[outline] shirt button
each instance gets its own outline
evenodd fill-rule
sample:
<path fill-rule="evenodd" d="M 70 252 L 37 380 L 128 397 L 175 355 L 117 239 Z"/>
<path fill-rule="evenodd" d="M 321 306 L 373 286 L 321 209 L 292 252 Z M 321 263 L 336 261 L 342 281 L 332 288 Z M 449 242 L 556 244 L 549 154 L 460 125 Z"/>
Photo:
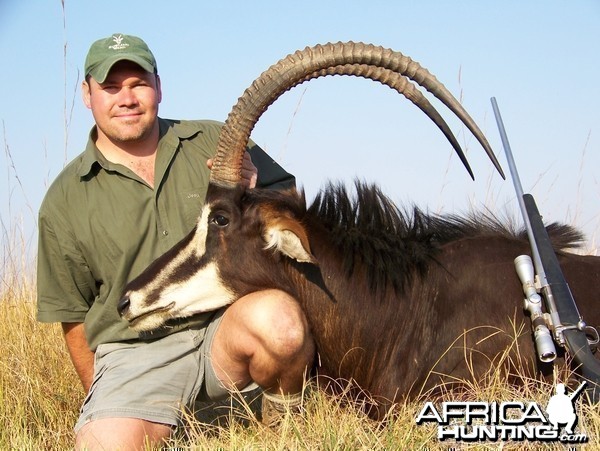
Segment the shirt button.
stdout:
<path fill-rule="evenodd" d="M 162 234 L 164 235 L 162 236 L 166 236 L 170 233 L 166 230 L 163 230 Z"/>

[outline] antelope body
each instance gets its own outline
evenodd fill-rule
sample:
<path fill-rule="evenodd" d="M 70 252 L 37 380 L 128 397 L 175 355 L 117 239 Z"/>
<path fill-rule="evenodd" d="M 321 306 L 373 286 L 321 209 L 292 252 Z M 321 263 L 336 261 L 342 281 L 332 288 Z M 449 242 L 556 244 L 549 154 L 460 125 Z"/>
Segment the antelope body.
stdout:
<path fill-rule="evenodd" d="M 220 308 L 253 291 L 274 288 L 288 292 L 302 304 L 319 352 L 319 374 L 353 381 L 385 406 L 402 396 L 416 394 L 437 384 L 463 378 L 480 377 L 516 339 L 522 359 L 533 372 L 535 359 L 528 323 L 522 308 L 523 293 L 513 265 L 514 258 L 530 250 L 524 234 L 514 234 L 489 217 L 460 218 L 428 215 L 415 208 L 410 214 L 397 208 L 376 188 L 357 183 L 354 198 L 341 187 L 330 186 L 307 208 L 303 193 L 295 191 L 244 190 L 239 183 L 242 156 L 251 132 L 260 115 L 285 91 L 310 78 L 338 74 L 363 76 L 384 83 L 403 94 L 428 114 L 448 138 L 470 172 L 466 159 L 446 123 L 408 78 L 429 90 L 454 112 L 476 136 L 500 172 L 501 170 L 483 134 L 456 100 L 430 73 L 406 56 L 393 51 L 363 44 L 341 43 L 309 48 L 283 59 L 260 76 L 238 101 L 222 130 L 205 203 L 194 231 L 128 285 L 118 310 L 134 329 L 147 332 L 161 327 L 170 320 Z M 594 289 L 600 282 L 600 258 L 560 252 L 560 261 L 582 313 L 589 324 L 600 324 Z M 563 226 L 552 226 L 557 248 L 573 245 L 580 237 L 575 231 Z"/>

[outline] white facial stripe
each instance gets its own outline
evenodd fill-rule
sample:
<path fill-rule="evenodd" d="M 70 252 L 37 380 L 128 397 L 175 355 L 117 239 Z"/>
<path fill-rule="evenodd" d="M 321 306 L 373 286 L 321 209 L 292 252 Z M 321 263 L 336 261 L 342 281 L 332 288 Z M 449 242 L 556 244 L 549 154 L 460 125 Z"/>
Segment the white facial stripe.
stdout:
<path fill-rule="evenodd" d="M 133 325 L 131 326 L 133 330 L 138 331 L 136 332 L 151 331 L 157 329 L 165 323 L 166 319 L 162 315 L 158 314 L 156 315 L 150 315 L 141 319 Z"/>
<path fill-rule="evenodd" d="M 167 305 L 172 302 L 176 303 L 171 311 L 177 316 L 189 316 L 193 314 L 214 310 L 229 304 L 235 300 L 235 295 L 222 281 L 215 263 L 210 263 L 174 290 L 169 290 L 165 297 L 165 302 Z"/>
<path fill-rule="evenodd" d="M 195 255 L 199 257 L 205 254 L 206 248 L 206 240 L 208 228 L 208 219 L 211 210 L 209 205 L 205 205 L 197 222 L 197 227 L 195 235 L 188 245 L 180 251 L 178 255 L 161 270 L 153 281 L 147 284 L 143 290 L 138 291 L 139 295 L 144 298 L 148 296 L 148 294 L 157 290 L 161 287 L 168 287 L 170 278 L 178 269 L 190 256 Z M 160 302 L 156 306 L 168 305 Z"/>
<path fill-rule="evenodd" d="M 142 315 L 147 312 L 173 305 L 166 310 L 157 312 L 139 320 L 135 325 L 135 329 L 139 331 L 156 329 L 171 317 L 187 317 L 195 314 L 214 310 L 232 303 L 236 299 L 235 294 L 222 282 L 216 263 L 210 262 L 200 268 L 196 268 L 196 272 L 182 282 L 173 284 L 171 276 L 193 255 L 198 258 L 205 254 L 208 228 L 208 218 L 212 209 L 207 204 L 203 209 L 197 224 L 196 233 L 188 245 L 184 248 L 158 273 L 157 277 L 142 290 L 129 293 L 130 299 L 129 316 L 134 318 Z M 159 293 L 158 298 L 150 306 L 146 306 L 144 301 L 149 294 L 156 291 Z"/>
<path fill-rule="evenodd" d="M 210 205 L 205 205 L 199 218 L 197 224 L 197 231 L 193 240 L 192 241 L 196 250 L 197 255 L 203 255 L 206 251 L 206 241 L 208 229 L 208 218 L 210 214 L 211 210 Z"/>
<path fill-rule="evenodd" d="M 188 317 L 196 314 L 214 310 L 233 303 L 236 299 L 235 294 L 223 284 L 215 263 L 210 263 L 184 282 L 179 284 L 172 284 L 162 293 L 158 302 L 153 304 L 152 309 L 173 304 L 171 308 L 148 315 L 135 324 L 135 330 L 140 331 L 156 329 L 169 319 L 174 317 L 179 318 Z M 143 311 L 133 312 L 134 316 L 145 313 Z"/>

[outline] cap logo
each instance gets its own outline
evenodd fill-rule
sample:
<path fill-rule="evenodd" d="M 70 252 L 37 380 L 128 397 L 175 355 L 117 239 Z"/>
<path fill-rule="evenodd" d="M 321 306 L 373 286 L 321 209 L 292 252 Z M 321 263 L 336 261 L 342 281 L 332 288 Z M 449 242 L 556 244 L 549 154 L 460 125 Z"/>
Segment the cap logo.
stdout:
<path fill-rule="evenodd" d="M 124 39 L 122 35 L 115 35 L 112 37 L 115 44 L 111 45 L 107 48 L 114 50 L 121 50 L 130 46 L 129 45 L 128 43 L 122 43 L 123 39 Z"/>

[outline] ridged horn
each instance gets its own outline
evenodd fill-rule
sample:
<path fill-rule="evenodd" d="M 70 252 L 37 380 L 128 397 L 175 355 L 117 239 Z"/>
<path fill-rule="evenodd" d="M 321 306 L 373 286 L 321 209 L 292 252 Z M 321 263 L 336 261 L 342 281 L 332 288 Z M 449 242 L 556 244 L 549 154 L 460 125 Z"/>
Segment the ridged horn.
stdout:
<path fill-rule="evenodd" d="M 431 93 L 455 114 L 478 140 L 503 178 L 504 174 L 486 138 L 464 108 L 436 77 L 418 63 L 399 52 L 368 44 L 350 42 L 344 43 L 339 42 L 305 48 L 287 56 L 262 73 L 242 95 L 230 113 L 221 131 L 211 173 L 210 183 L 223 186 L 236 186 L 240 180 L 243 156 L 252 131 L 261 116 L 283 93 L 304 82 L 316 78 L 331 75 L 349 75 L 363 77 L 382 83 L 402 94 L 416 105 L 440 128 L 455 150 L 471 176 L 473 175 L 462 149 L 448 126 L 441 116 L 419 90 L 411 80 Z"/>

